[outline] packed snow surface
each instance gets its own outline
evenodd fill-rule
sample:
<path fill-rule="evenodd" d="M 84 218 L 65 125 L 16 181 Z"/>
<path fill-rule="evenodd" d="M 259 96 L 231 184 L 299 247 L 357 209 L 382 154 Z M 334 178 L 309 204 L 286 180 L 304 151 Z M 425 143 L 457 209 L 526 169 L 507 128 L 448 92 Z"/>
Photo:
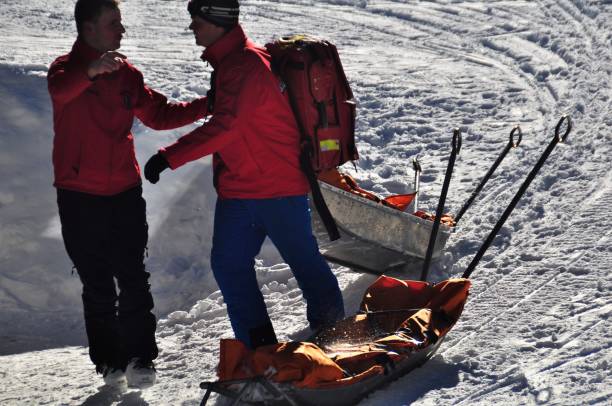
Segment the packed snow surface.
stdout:
<path fill-rule="evenodd" d="M 361 159 L 349 171 L 364 187 L 384 196 L 412 189 L 412 159 L 418 157 L 423 165 L 421 208 L 435 210 L 449 155 L 453 127 L 463 132 L 463 148 L 456 163 L 446 208 L 455 214 L 504 147 L 513 125 L 521 124 L 524 142 L 510 153 L 451 238 L 441 259 L 433 264 L 429 280 L 438 281 L 461 274 L 554 135 L 554 128 L 562 114 L 570 113 L 575 126 L 566 143 L 557 146 L 474 273 L 472 292 L 462 317 L 432 361 L 362 401 L 361 405 L 612 404 L 611 352 L 612 186 L 612 2 L 605 0 L 469 1 L 296 0 L 242 0 L 241 17 L 248 35 L 260 43 L 291 32 L 312 33 L 336 43 L 359 104 L 357 135 Z M 0 6 L 0 339 L 0 404 L 196 405 L 203 395 L 198 383 L 215 378 L 219 339 L 232 336 L 223 300 L 209 268 L 214 192 L 208 158 L 163 175 L 158 185 L 144 185 L 151 231 L 147 264 L 160 321 L 157 336 L 161 352 L 157 361 L 158 383 L 152 388 L 119 395 L 106 391 L 89 362 L 83 328 L 79 282 L 66 255 L 60 235 L 50 161 L 53 130 L 45 76 L 52 59 L 69 51 L 75 36 L 72 0 L 1 1 Z M 127 31 L 121 50 L 144 74 L 147 83 L 175 100 L 190 100 L 207 92 L 211 68 L 202 63 L 190 30 L 185 0 L 124 0 L 121 7 Z M 264 246 L 256 270 L 280 340 L 300 339 L 307 331 L 304 302 L 293 276 L 270 244 Z M 364 290 L 376 277 L 333 265 L 345 298 L 347 314 L 356 311 Z M 156 132 L 135 122 L 138 158 L 142 165 L 151 154 L 190 129 Z M 390 276 L 418 280 L 420 269 L 408 269 Z"/>

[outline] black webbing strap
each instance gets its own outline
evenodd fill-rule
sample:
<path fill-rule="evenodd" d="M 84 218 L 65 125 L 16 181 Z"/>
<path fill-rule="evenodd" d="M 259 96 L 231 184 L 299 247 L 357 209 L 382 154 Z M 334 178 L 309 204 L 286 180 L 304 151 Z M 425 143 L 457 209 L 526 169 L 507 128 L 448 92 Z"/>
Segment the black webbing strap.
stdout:
<path fill-rule="evenodd" d="M 300 152 L 300 165 L 307 178 L 310 186 L 314 205 L 325 227 L 331 241 L 337 240 L 341 237 L 335 221 L 324 199 L 315 173 L 312 167 L 309 149 L 303 146 Z"/>

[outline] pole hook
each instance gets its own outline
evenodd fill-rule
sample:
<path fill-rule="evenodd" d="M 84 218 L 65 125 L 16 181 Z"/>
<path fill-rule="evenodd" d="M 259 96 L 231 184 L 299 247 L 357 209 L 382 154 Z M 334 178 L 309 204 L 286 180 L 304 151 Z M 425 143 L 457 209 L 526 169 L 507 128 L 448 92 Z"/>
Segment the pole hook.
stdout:
<path fill-rule="evenodd" d="M 559 121 L 555 129 L 555 138 L 557 138 L 558 142 L 564 142 L 571 131 L 572 129 L 572 122 L 570 116 L 566 114 L 564 114 Z M 560 136 L 560 133 L 562 125 L 566 120 L 567 122 L 567 127 L 564 134 Z"/>
<path fill-rule="evenodd" d="M 520 125 L 517 125 L 511 130 L 510 135 L 510 141 L 509 141 L 512 148 L 515 148 L 519 146 L 522 140 L 522 131 L 520 127 Z M 515 133 L 517 133 L 518 131 L 518 138 L 519 139 L 515 140 Z"/>

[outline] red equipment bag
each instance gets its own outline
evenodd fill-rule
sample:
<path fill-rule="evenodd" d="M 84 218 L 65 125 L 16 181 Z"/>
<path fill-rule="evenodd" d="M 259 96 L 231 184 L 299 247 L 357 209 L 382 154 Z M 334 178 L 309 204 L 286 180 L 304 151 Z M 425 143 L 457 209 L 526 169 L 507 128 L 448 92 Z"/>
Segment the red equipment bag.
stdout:
<path fill-rule="evenodd" d="M 355 118 L 356 106 L 352 92 L 342 66 L 336 47 L 329 42 L 304 35 L 289 36 L 265 45 L 272 58 L 273 69 L 282 79 L 288 90 L 298 125 L 301 126 L 303 147 L 310 148 L 312 168 L 317 173 L 323 170 L 335 168 L 350 160 L 359 159 L 355 144 Z"/>
<path fill-rule="evenodd" d="M 324 170 L 336 168 L 346 162 L 359 159 L 355 143 L 355 126 L 356 104 L 341 63 L 336 47 L 329 42 L 305 35 L 294 35 L 282 38 L 266 45 L 267 49 L 271 56 L 273 70 L 281 79 L 288 92 L 289 98 L 301 136 L 301 153 L 300 160 L 302 168 L 308 178 L 317 210 L 327 228 L 331 241 L 339 238 L 337 227 L 325 203 L 317 182 L 317 174 Z"/>

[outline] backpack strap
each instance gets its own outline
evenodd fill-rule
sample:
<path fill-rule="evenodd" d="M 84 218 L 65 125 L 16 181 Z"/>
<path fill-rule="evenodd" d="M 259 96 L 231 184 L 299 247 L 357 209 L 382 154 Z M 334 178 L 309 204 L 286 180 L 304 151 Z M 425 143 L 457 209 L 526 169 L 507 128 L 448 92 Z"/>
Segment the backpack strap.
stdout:
<path fill-rule="evenodd" d="M 311 163 L 311 159 L 310 148 L 312 148 L 312 144 L 307 141 L 306 143 L 302 143 L 300 154 L 300 163 L 302 170 L 305 174 L 309 182 L 315 207 L 326 229 L 331 242 L 340 239 L 340 234 L 335 221 L 324 199 L 315 173 Z"/>

